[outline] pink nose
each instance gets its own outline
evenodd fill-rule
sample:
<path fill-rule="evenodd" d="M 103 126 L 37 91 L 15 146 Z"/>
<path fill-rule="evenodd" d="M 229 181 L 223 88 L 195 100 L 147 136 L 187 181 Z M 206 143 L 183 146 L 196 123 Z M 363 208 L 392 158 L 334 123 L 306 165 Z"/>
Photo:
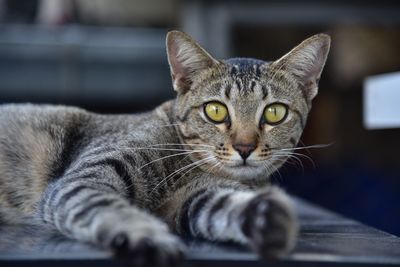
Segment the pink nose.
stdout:
<path fill-rule="evenodd" d="M 243 158 L 243 160 L 247 159 L 254 150 L 255 150 L 256 146 L 255 144 L 234 144 L 233 147 L 237 152 L 238 150 L 239 155 Z"/>

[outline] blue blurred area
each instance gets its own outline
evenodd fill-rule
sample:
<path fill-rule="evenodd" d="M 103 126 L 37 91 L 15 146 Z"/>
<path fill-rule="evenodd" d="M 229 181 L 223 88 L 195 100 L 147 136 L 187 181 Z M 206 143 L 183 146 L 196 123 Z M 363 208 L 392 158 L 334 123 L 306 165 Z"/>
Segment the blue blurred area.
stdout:
<path fill-rule="evenodd" d="M 290 192 L 310 200 L 347 217 L 352 218 L 399 236 L 400 234 L 400 196 L 399 192 L 400 184 L 399 174 L 395 171 L 390 172 L 385 170 L 372 168 L 360 162 L 349 162 L 345 165 L 334 168 L 328 164 L 317 164 L 316 169 L 309 169 L 303 174 L 297 170 L 291 168 L 283 175 L 283 179 L 279 183 Z"/>

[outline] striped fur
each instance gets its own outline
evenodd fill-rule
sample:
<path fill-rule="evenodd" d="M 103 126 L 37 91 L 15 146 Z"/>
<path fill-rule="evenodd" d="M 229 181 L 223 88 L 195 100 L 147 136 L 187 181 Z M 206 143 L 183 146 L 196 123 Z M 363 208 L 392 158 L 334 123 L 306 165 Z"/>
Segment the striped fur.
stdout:
<path fill-rule="evenodd" d="M 116 255 L 137 265 L 166 266 L 181 256 L 184 246 L 172 232 L 218 241 L 233 241 L 248 245 L 263 256 L 278 256 L 293 247 L 297 229 L 295 217 L 288 198 L 282 191 L 268 184 L 268 178 L 290 156 L 301 135 L 329 48 L 329 38 L 325 35 L 318 35 L 310 38 L 279 60 L 271 63 L 252 59 L 234 59 L 220 61 L 213 58 L 188 36 L 180 32 L 170 32 L 167 37 L 168 58 L 170 63 L 174 88 L 178 95 L 176 99 L 165 103 L 153 111 L 138 115 L 97 115 L 78 108 L 57 106 L 7 105 L 0 106 L 0 215 L 2 224 L 22 222 L 24 218 L 31 217 L 40 224 L 74 239 L 95 244 L 115 251 Z M 280 125 L 269 125 L 263 122 L 262 115 L 265 106 L 275 102 L 285 103 L 289 108 L 287 118 Z M 204 104 L 210 101 L 219 101 L 226 105 L 230 115 L 229 121 L 217 124 L 209 122 L 204 113 Z M 248 159 L 243 158 L 235 148 L 235 144 L 244 145 L 248 143 L 256 144 Z M 7 222 L 6 217 L 14 218 Z"/>

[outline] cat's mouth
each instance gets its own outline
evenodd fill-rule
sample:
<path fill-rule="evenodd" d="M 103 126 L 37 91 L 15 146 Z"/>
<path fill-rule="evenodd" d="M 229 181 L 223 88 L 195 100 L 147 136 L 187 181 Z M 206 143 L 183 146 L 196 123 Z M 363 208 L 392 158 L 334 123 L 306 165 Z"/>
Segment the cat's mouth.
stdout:
<path fill-rule="evenodd" d="M 226 161 L 222 161 L 223 166 L 224 166 L 223 170 L 231 177 L 241 180 L 247 180 L 258 179 L 261 177 L 268 177 L 280 166 L 279 163 L 274 161 L 274 160 L 270 158 L 264 160 L 258 159 L 234 160 Z"/>
<path fill-rule="evenodd" d="M 238 162 L 231 165 L 227 165 L 233 168 L 258 168 L 261 166 L 258 164 L 253 163 L 255 162 L 249 161 L 244 160 L 242 161 L 238 161 Z"/>

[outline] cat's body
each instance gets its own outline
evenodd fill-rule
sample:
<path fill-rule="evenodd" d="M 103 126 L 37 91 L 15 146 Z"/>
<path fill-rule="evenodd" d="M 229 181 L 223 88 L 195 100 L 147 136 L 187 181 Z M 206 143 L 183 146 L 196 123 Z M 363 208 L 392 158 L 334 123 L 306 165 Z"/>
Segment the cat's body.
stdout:
<path fill-rule="evenodd" d="M 101 166 L 105 168 L 110 167 L 116 171 L 119 176 L 129 176 L 116 188 L 141 207 L 153 210 L 163 200 L 156 197 L 161 194 L 165 197 L 172 189 L 162 193 L 164 184 L 153 190 L 156 185 L 173 170 L 179 169 L 179 165 L 186 165 L 189 160 L 183 160 L 184 155 L 168 158 L 146 165 L 154 160 L 171 155 L 177 154 L 182 147 L 176 146 L 171 147 L 158 144 L 178 144 L 179 139 L 172 123 L 167 115 L 171 113 L 171 102 L 167 102 L 155 111 L 136 115 L 101 115 L 88 112 L 78 108 L 57 106 L 21 105 L 4 105 L 0 107 L 0 194 L 3 206 L 19 208 L 22 212 L 31 213 L 37 211 L 37 203 L 43 198 L 42 194 L 49 183 L 53 183 L 70 172 L 83 169 L 85 164 L 98 161 Z M 177 160 L 182 160 L 178 165 Z M 110 184 L 116 181 L 110 180 Z M 150 195 L 155 196 L 152 200 Z"/>
<path fill-rule="evenodd" d="M 167 40 L 167 44 L 174 88 L 178 93 L 177 99 L 165 103 L 152 112 L 135 115 L 123 115 L 107 116 L 90 113 L 77 108 L 25 105 L 5 105 L 0 108 L 0 213 L 4 222 L 11 216 L 18 222 L 19 215 L 35 217 L 44 224 L 72 238 L 115 250 L 116 254 L 138 265 L 167 265 L 181 253 L 183 248 L 178 238 L 171 233 L 167 226 L 174 231 L 211 240 L 234 241 L 249 245 L 263 256 L 278 256 L 293 246 L 296 234 L 296 222 L 290 203 L 283 192 L 272 186 L 256 189 L 267 184 L 268 178 L 286 159 L 299 140 L 329 48 L 329 38 L 324 35 L 312 37 L 279 61 L 271 63 L 250 59 L 215 60 L 183 33 L 172 32 Z"/>

